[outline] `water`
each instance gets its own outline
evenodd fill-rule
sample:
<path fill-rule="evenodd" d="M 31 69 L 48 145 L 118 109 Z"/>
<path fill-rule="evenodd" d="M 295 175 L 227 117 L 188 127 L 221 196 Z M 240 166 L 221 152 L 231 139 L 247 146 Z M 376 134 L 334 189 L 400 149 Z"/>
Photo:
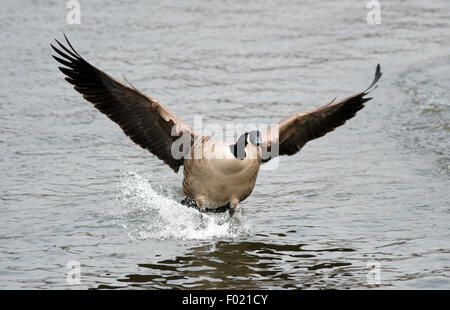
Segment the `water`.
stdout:
<path fill-rule="evenodd" d="M 450 138 L 450 48 L 450 14 L 447 1 L 382 1 L 382 25 L 367 25 L 365 1 L 307 1 L 288 5 L 284 2 L 165 1 L 163 5 L 142 0 L 130 2 L 81 1 L 81 25 L 67 25 L 65 1 L 4 1 L 0 10 L 0 62 L 2 70 L 0 77 L 0 289 L 47 288 L 290 288 L 450 288 L 450 193 Z M 320 106 L 336 96 L 343 98 L 367 87 L 379 62 L 384 73 L 373 100 L 354 118 L 336 131 L 306 145 L 297 156 L 281 158 L 277 171 L 261 171 L 253 194 L 242 204 L 231 222 L 225 214 L 201 215 L 176 203 L 182 199 L 181 178 L 160 161 L 131 142 L 118 127 L 88 104 L 65 82 L 52 57 L 49 45 L 54 37 L 61 39 L 64 31 L 81 54 L 92 63 L 120 79 L 125 75 L 136 87 L 158 99 L 191 125 L 195 114 L 203 117 L 204 124 L 273 123 L 292 113 Z M 70 259 L 81 263 L 81 285 L 71 286 L 65 281 Z M 374 261 L 380 265 L 380 284 L 369 284 L 367 263 Z"/>

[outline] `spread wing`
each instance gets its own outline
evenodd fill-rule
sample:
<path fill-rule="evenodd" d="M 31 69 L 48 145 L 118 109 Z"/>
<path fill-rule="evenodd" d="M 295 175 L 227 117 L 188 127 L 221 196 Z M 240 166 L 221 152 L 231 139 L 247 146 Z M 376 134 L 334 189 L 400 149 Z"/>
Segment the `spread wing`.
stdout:
<path fill-rule="evenodd" d="M 365 96 L 377 86 L 375 86 L 382 74 L 379 63 L 376 68 L 375 76 L 373 82 L 366 90 L 345 99 L 336 102 L 335 99 L 328 104 L 310 111 L 295 114 L 279 122 L 278 124 L 271 127 L 263 134 L 263 144 L 261 145 L 263 150 L 263 162 L 267 161 L 279 155 L 292 155 L 298 152 L 309 141 L 323 136 L 329 132 L 342 125 L 349 119 L 355 116 L 357 112 L 364 107 L 364 103 L 372 99 Z M 275 150 L 278 146 L 278 152 Z"/>
<path fill-rule="evenodd" d="M 76 90 L 88 101 L 94 104 L 96 108 L 120 126 L 126 135 L 130 137 L 135 143 L 148 150 L 166 163 L 177 173 L 183 162 L 183 157 L 177 159 L 171 154 L 172 144 L 183 135 L 188 135 L 192 144 L 195 138 L 193 129 L 156 100 L 148 96 L 131 86 L 126 85 L 116 80 L 104 72 L 91 65 L 78 54 L 65 36 L 68 47 L 55 40 L 59 48 L 51 45 L 55 52 L 62 57 L 52 56 L 65 67 L 58 67 L 66 76 L 66 80 L 73 85 Z"/>

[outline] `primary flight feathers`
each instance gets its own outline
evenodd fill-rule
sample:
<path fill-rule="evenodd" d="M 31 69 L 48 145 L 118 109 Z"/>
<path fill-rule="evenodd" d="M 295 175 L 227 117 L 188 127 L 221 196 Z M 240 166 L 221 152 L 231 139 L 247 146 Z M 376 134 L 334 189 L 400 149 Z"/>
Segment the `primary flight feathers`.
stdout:
<path fill-rule="evenodd" d="M 183 134 L 190 134 L 194 141 L 194 134 L 192 128 L 177 117 L 163 105 L 156 100 L 142 93 L 133 87 L 128 86 L 116 80 L 104 72 L 91 65 L 78 54 L 65 36 L 69 49 L 55 39 L 59 47 L 52 46 L 56 53 L 63 57 L 53 56 L 58 62 L 66 67 L 58 67 L 66 76 L 65 80 L 74 85 L 75 90 L 82 94 L 85 99 L 94 104 L 96 108 L 118 124 L 123 130 L 135 143 L 148 150 L 166 163 L 177 173 L 183 162 L 183 158 L 176 160 L 171 154 L 171 144 Z M 178 136 L 171 136 L 173 126 L 176 126 L 176 132 Z"/>
<path fill-rule="evenodd" d="M 271 130 L 275 127 L 269 128 L 267 133 L 263 134 L 263 146 L 270 150 L 273 143 L 279 143 L 279 155 L 292 155 L 298 152 L 309 141 L 325 135 L 327 133 L 342 125 L 349 119 L 355 116 L 357 112 L 364 107 L 364 103 L 372 99 L 369 97 L 364 97 L 372 90 L 382 74 L 380 70 L 380 66 L 378 63 L 376 70 L 374 79 L 370 86 L 365 90 L 357 94 L 336 102 L 336 97 L 328 104 L 310 111 L 297 113 L 284 119 L 277 124 L 279 132 L 278 141 L 271 141 Z M 271 158 L 267 158 L 262 161 L 267 161 Z"/>

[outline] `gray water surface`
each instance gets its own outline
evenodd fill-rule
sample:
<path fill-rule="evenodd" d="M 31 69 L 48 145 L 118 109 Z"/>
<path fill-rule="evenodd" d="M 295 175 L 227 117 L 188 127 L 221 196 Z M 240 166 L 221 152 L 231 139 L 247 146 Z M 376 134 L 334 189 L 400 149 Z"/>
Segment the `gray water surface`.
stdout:
<path fill-rule="evenodd" d="M 283 1 L 163 1 L 81 1 L 81 25 L 70 25 L 65 21 L 68 10 L 64 1 L 9 1 L 2 1 L 0 24 L 0 289 L 155 288 L 241 289 L 362 288 L 450 288 L 450 102 L 450 8 L 447 1 L 381 1 L 382 24 L 368 25 L 366 1 L 302 1 L 294 4 Z M 260 171 L 254 193 L 242 203 L 232 222 L 226 214 L 201 215 L 178 204 L 183 197 L 181 189 L 182 174 L 176 175 L 164 163 L 129 140 L 118 126 L 96 110 L 65 82 L 50 54 L 52 38 L 62 39 L 65 31 L 81 56 L 118 79 L 125 75 L 137 88 L 157 99 L 190 124 L 200 114 L 205 124 L 251 123 L 272 124 L 289 115 L 328 103 L 334 97 L 342 98 L 366 89 L 379 62 L 384 74 L 368 105 L 352 120 L 326 136 L 307 144 L 298 155 L 282 158 L 276 171 Z M 69 285 L 66 280 L 67 263 L 73 259 L 81 264 L 81 285 Z M 380 283 L 374 286 L 367 279 L 369 262 L 379 263 Z"/>

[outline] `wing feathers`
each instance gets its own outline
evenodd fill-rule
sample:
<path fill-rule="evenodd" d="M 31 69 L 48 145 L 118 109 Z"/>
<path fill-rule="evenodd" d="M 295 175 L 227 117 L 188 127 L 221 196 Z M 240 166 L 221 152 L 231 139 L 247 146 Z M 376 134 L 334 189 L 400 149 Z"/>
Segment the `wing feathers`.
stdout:
<path fill-rule="evenodd" d="M 52 57 L 64 67 L 58 67 L 65 76 L 65 80 L 74 86 L 75 90 L 83 95 L 86 100 L 94 104 L 96 108 L 118 124 L 127 135 L 137 144 L 151 152 L 166 163 L 176 172 L 183 163 L 183 159 L 174 159 L 171 153 L 171 144 L 183 134 L 191 135 L 191 140 L 195 140 L 193 130 L 160 103 L 142 93 L 133 87 L 129 87 L 116 80 L 107 74 L 93 66 L 83 59 L 73 47 L 65 35 L 64 35 L 68 48 L 55 39 L 58 46 L 50 45 L 59 56 Z M 171 136 L 172 126 L 177 126 L 177 132 L 179 136 Z"/>
<path fill-rule="evenodd" d="M 165 162 L 176 172 L 183 163 L 183 158 L 176 160 L 171 154 L 171 147 L 174 141 L 184 134 L 190 135 L 192 144 L 196 138 L 192 129 L 156 100 L 147 96 L 132 86 L 128 86 L 118 81 L 90 64 L 81 57 L 64 34 L 68 48 L 55 39 L 58 46 L 50 45 L 59 56 L 52 55 L 54 59 L 64 67 L 58 67 L 65 76 L 67 82 L 73 85 L 76 91 L 82 94 L 84 98 L 121 127 L 125 133 L 137 144 L 147 149 Z M 277 126 L 270 128 L 263 138 L 263 153 L 271 155 L 267 158 L 263 158 L 263 162 L 279 155 L 292 155 L 298 152 L 309 141 L 320 137 L 342 125 L 364 107 L 364 104 L 373 98 L 365 96 L 377 87 L 377 83 L 382 75 L 380 66 L 378 63 L 373 81 L 367 89 L 359 93 L 337 102 L 335 97 L 330 103 L 314 110 L 293 115 L 279 122 Z M 271 154 L 271 150 L 276 143 L 278 147 L 278 154 Z M 175 125 L 178 136 L 171 136 L 171 131 Z M 278 135 L 272 135 L 274 131 L 279 129 Z"/>
<path fill-rule="evenodd" d="M 369 87 L 364 91 L 357 94 L 336 102 L 336 98 L 326 105 L 311 111 L 296 114 L 285 119 L 278 123 L 278 136 L 278 141 L 274 140 L 272 131 L 276 130 L 277 128 L 273 127 L 269 129 L 264 138 L 264 142 L 262 146 L 265 148 L 263 154 L 270 154 L 267 158 L 263 158 L 263 162 L 279 155 L 292 155 L 298 152 L 309 141 L 323 136 L 327 133 L 342 125 L 349 119 L 353 118 L 359 110 L 361 110 L 366 102 L 373 98 L 365 96 L 377 87 L 376 84 L 382 75 L 379 63 L 376 68 L 375 76 Z M 277 142 L 279 154 L 271 154 L 272 147 Z"/>

